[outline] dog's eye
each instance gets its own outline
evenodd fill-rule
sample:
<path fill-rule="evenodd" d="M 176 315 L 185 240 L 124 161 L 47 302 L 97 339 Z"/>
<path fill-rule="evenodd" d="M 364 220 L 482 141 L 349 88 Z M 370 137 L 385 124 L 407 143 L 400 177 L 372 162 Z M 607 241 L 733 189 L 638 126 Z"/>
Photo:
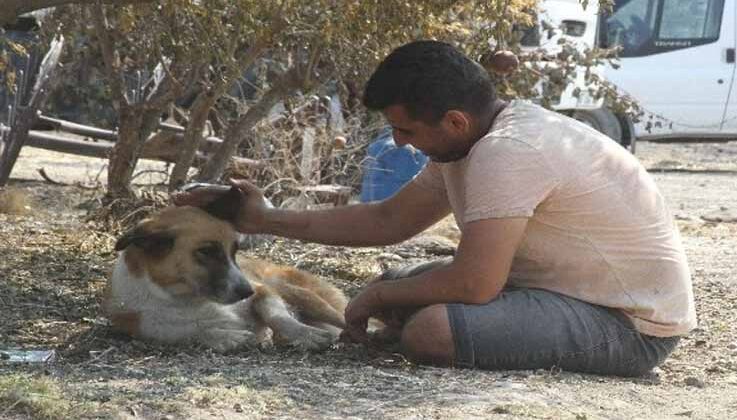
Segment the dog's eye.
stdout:
<path fill-rule="evenodd" d="M 221 247 L 217 245 L 213 244 L 199 248 L 195 251 L 198 256 L 203 257 L 209 259 L 216 259 L 221 258 L 224 254 Z"/>

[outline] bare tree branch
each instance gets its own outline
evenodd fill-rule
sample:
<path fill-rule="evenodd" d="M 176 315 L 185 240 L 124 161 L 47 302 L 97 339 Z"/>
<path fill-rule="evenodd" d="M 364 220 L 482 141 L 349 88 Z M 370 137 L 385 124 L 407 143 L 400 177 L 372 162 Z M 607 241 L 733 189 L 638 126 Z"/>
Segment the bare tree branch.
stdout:
<path fill-rule="evenodd" d="M 93 20 L 96 34 L 98 37 L 102 53 L 103 60 L 110 85 L 113 98 L 121 106 L 129 104 L 126 98 L 119 68 L 118 67 L 118 57 L 114 47 L 115 43 L 111 36 L 109 27 L 103 8 L 98 2 L 92 10 Z"/>
<path fill-rule="evenodd" d="M 17 17 L 22 14 L 41 9 L 69 4 L 93 4 L 99 0 L 3 0 L 0 9 L 0 25 L 14 22 Z M 101 0 L 105 3 L 116 5 L 121 5 L 139 3 L 149 3 L 155 0 Z"/>

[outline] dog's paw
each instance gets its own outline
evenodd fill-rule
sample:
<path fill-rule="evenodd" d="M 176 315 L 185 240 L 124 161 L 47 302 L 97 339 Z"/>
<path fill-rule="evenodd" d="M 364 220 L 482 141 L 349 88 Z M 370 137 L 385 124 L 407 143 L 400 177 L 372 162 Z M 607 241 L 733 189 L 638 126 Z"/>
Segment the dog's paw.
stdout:
<path fill-rule="evenodd" d="M 261 344 L 257 335 L 252 332 L 246 330 L 230 329 L 215 329 L 208 331 L 206 336 L 202 338 L 202 343 L 217 352 L 222 353 L 226 353 L 237 349 L 243 347 L 255 348 Z"/>
<path fill-rule="evenodd" d="M 300 329 L 299 334 L 295 334 L 288 340 L 288 344 L 297 347 L 308 350 L 315 351 L 325 350 L 337 341 L 338 336 L 333 332 L 309 326 Z"/>

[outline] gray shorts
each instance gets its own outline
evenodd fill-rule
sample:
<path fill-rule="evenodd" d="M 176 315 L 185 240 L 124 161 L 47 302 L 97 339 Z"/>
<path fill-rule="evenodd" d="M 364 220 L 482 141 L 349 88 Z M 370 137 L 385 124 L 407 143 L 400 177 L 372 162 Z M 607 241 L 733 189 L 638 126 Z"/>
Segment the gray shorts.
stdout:
<path fill-rule="evenodd" d="M 619 310 L 591 304 L 557 293 L 541 289 L 507 287 L 492 301 L 483 305 L 446 304 L 449 321 L 455 344 L 455 366 L 494 370 L 543 369 L 557 368 L 567 371 L 624 376 L 639 376 L 645 374 L 658 365 L 675 349 L 680 337 L 668 337 L 664 338 L 648 336 L 636 331 L 629 319 Z M 398 279 L 415 275 L 449 262 L 442 260 L 389 270 L 381 277 L 385 280 Z"/>

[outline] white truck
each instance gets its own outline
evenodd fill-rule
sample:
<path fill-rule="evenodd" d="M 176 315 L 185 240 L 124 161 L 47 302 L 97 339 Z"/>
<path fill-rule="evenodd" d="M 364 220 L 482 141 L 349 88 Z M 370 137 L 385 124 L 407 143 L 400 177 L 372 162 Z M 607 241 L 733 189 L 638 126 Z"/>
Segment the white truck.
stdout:
<path fill-rule="evenodd" d="M 556 108 L 574 116 L 633 149 L 635 139 L 693 138 L 705 139 L 737 138 L 737 96 L 735 55 L 737 10 L 734 0 L 615 0 L 613 10 L 599 14 L 598 0 L 591 0 L 585 9 L 578 0 L 542 0 L 539 19 L 556 28 L 552 38 L 543 33 L 538 37 L 540 48 L 556 49 L 558 37 L 564 37 L 583 46 L 621 47 L 618 70 L 608 65 L 598 69 L 599 74 L 638 101 L 646 113 L 635 125 L 625 115 L 616 115 L 602 103 L 584 94 L 577 98 L 570 94 L 575 86 L 571 86 Z M 577 85 L 584 81 L 580 76 Z"/>

